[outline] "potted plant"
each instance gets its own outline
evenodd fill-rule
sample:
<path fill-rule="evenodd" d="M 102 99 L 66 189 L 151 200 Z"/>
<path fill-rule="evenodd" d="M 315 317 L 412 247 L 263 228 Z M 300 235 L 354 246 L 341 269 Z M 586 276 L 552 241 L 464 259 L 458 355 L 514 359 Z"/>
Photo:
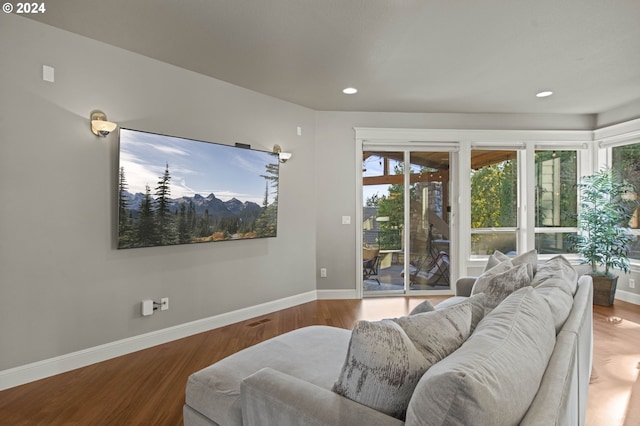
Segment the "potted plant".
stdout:
<path fill-rule="evenodd" d="M 615 268 L 629 273 L 628 249 L 633 237 L 628 228 L 628 224 L 637 206 L 637 202 L 630 196 L 636 193 L 630 184 L 624 182 L 616 171 L 606 168 L 590 176 L 584 177 L 578 185 L 580 192 L 580 208 L 578 218 L 578 227 L 580 231 L 576 238 L 576 250 L 583 258 L 585 263 L 591 264 L 594 286 L 594 304 L 609 306 L 613 304 L 617 283 L 618 276 L 610 271 Z"/>

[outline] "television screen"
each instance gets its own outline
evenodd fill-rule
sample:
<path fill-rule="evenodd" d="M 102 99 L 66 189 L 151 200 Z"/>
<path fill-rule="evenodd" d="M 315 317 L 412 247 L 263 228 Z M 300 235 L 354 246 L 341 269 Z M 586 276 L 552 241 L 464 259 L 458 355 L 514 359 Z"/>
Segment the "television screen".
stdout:
<path fill-rule="evenodd" d="M 262 151 L 157 134 L 122 128 L 119 137 L 118 230 L 118 249 L 259 238 L 277 236 L 277 211 L 279 160 L 278 154 Z"/>

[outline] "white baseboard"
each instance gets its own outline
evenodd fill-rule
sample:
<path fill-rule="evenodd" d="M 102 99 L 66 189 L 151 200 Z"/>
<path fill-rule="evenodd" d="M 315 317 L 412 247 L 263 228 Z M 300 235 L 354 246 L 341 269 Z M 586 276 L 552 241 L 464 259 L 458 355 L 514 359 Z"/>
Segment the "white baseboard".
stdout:
<path fill-rule="evenodd" d="M 318 299 L 317 291 L 312 291 L 242 309 L 136 336 L 48 359 L 6 370 L 0 371 L 0 391 L 93 364 L 189 336 L 291 307 Z"/>
<path fill-rule="evenodd" d="M 624 301 L 638 305 L 640 305 L 640 294 L 629 292 L 627 291 L 617 290 L 614 298 Z"/>
<path fill-rule="evenodd" d="M 317 290 L 317 299 L 320 300 L 345 299 L 358 299 L 357 290 L 353 289 L 348 290 Z"/>

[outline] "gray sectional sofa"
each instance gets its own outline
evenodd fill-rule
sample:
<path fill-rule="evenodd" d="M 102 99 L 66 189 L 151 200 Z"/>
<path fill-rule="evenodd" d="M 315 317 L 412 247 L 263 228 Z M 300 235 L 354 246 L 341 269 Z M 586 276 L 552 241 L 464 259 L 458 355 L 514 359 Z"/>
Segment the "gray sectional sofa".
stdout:
<path fill-rule="evenodd" d="M 478 284 L 490 269 L 478 279 L 462 279 L 457 283 L 456 296 L 423 313 L 379 323 L 367 323 L 367 330 L 381 326 L 395 335 L 408 335 L 411 339 L 417 323 L 421 327 L 437 315 L 465 338 L 458 347 L 418 375 L 407 400 L 406 410 L 391 415 L 375 405 L 384 400 L 385 387 L 397 377 L 410 379 L 410 375 L 397 376 L 405 361 L 413 356 L 398 348 L 397 357 L 400 367 L 367 370 L 363 367 L 383 350 L 379 348 L 359 353 L 355 346 L 357 327 L 352 331 L 325 326 L 306 327 L 284 334 L 241 351 L 191 375 L 187 383 L 184 421 L 186 426 L 213 425 L 496 425 L 581 426 L 585 424 L 587 392 L 592 363 L 592 282 L 589 276 L 579 276 L 562 257 L 537 266 L 536 274 L 528 267 L 531 282 L 511 291 L 476 324 L 469 326 L 475 313 L 459 307 L 483 296 L 471 297 L 478 288 L 488 289 Z M 383 343 L 393 338 L 384 337 L 377 340 Z M 382 370 L 382 379 L 376 376 Z"/>

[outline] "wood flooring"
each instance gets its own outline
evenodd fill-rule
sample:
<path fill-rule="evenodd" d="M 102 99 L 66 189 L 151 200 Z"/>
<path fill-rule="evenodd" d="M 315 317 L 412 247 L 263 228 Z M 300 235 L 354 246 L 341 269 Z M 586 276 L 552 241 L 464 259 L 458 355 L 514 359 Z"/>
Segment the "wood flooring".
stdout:
<path fill-rule="evenodd" d="M 418 298 L 401 297 L 397 298 L 373 298 L 361 300 L 322 300 L 311 302 L 239 323 L 217 329 L 0 392 L 0 425 L 181 425 L 186 381 L 190 374 L 244 348 L 285 332 L 308 325 L 322 324 L 350 329 L 358 319 L 374 320 L 404 315 L 424 299 Z M 594 307 L 595 354 L 594 359 L 594 382 L 590 387 L 587 426 L 628 426 L 640 424 L 640 419 L 625 419 L 632 387 L 637 379 L 640 356 L 640 334 L 632 341 L 633 331 L 640 333 L 640 307 L 616 300 L 614 307 Z M 446 297 L 429 297 L 434 305 Z M 640 405 L 640 395 L 635 394 L 633 404 Z"/>

